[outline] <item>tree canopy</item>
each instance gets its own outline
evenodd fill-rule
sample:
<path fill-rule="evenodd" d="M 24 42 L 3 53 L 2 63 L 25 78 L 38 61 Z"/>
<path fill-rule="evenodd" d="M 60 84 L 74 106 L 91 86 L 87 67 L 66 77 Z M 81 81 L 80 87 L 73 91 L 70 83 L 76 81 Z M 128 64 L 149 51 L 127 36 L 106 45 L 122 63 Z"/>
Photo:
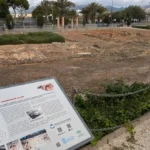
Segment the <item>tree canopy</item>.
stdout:
<path fill-rule="evenodd" d="M 46 22 L 49 21 L 51 22 L 53 17 L 53 22 L 51 23 L 55 23 L 56 20 L 54 19 L 58 17 L 58 16 L 60 17 L 65 16 L 65 22 L 69 22 L 70 18 L 72 18 L 76 16 L 77 15 L 76 10 L 72 9 L 71 7 L 75 6 L 75 4 L 69 1 L 65 0 L 58 0 L 57 2 L 43 1 L 37 5 L 35 9 L 33 10 L 32 15 L 36 19 L 39 14 L 45 16 L 46 19 L 45 20 Z M 50 16 L 48 20 L 47 17 L 50 15 L 51 15 L 51 18 Z M 62 5 L 62 9 L 61 7 Z"/>
<path fill-rule="evenodd" d="M 8 5 L 8 6 L 12 7 L 12 8 L 14 11 L 16 15 L 16 11 L 20 11 L 18 12 L 21 13 L 21 14 L 27 10 L 29 9 L 29 4 L 28 0 L 6 0 L 6 1 Z"/>
<path fill-rule="evenodd" d="M 130 19 L 138 19 L 139 21 L 145 19 L 146 17 L 146 12 L 143 10 L 145 9 L 143 9 L 139 6 L 130 6 L 126 8 L 124 8 L 126 9 L 121 11 L 115 12 L 112 14 L 112 18 L 116 19 L 118 23 L 119 22 L 121 21 L 119 20 L 126 20 L 126 21 Z"/>
<path fill-rule="evenodd" d="M 96 18 L 98 18 L 96 19 L 100 18 L 100 15 L 104 13 L 106 10 L 103 6 L 98 3 L 94 2 L 90 3 L 89 5 L 82 9 L 81 13 L 83 14 L 87 21 L 87 19 L 89 19 L 93 22 L 91 23 L 94 23 Z"/>
<path fill-rule="evenodd" d="M 9 14 L 10 14 L 8 5 L 7 4 L 5 0 L 0 0 L 0 18 L 4 18 Z"/>
<path fill-rule="evenodd" d="M 146 15 L 146 12 L 143 10 L 145 9 L 143 9 L 139 6 L 131 6 L 127 7 L 124 11 L 124 14 L 126 18 L 131 17 L 133 19 L 145 19 Z"/>
<path fill-rule="evenodd" d="M 60 16 L 65 16 L 67 13 L 66 9 L 68 8 L 75 7 L 75 3 L 72 2 L 67 0 L 56 0 L 58 1 L 54 2 L 54 5 L 58 8 L 60 12 Z"/>

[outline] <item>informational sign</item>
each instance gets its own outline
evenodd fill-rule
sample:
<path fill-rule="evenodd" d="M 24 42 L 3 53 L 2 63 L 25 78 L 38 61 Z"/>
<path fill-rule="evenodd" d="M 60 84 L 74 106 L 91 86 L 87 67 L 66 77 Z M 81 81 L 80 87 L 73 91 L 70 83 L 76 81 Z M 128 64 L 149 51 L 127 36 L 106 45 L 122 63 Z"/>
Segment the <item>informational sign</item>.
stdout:
<path fill-rule="evenodd" d="M 43 80 L 37 81 L 31 83 L 27 83 L 23 85 L 18 85 L 0 89 L 0 150 L 74 150 L 79 147 L 91 141 L 93 137 L 91 133 L 74 107 L 59 84 L 56 79 L 47 79 Z"/>

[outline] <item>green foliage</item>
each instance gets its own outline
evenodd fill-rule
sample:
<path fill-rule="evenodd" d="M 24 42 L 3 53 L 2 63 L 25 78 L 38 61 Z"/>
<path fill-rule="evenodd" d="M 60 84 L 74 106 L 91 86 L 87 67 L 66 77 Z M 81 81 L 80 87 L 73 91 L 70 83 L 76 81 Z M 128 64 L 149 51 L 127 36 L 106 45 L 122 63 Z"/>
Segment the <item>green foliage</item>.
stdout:
<path fill-rule="evenodd" d="M 146 15 L 145 10 L 138 6 L 130 6 L 128 7 L 124 10 L 116 12 L 114 12 L 112 13 L 112 17 L 114 20 L 115 18 L 117 22 L 121 22 L 121 20 L 127 21 L 126 22 L 128 26 L 131 25 L 131 20 L 134 19 L 138 19 L 140 21 L 144 19 L 145 19 Z"/>
<path fill-rule="evenodd" d="M 150 25 L 146 26 L 133 26 L 133 28 L 146 29 L 150 30 Z"/>
<path fill-rule="evenodd" d="M 7 35 L 1 35 L 0 38 L 0 45 L 18 44 L 40 44 L 45 43 L 60 42 L 65 42 L 65 41 L 64 37 L 61 36 L 57 34 L 49 32 L 34 32 L 36 33 L 21 34 L 13 35 L 15 34 Z"/>
<path fill-rule="evenodd" d="M 33 17 L 36 18 L 38 18 L 36 17 L 40 15 L 45 16 L 45 20 L 46 19 L 48 15 L 52 14 L 52 7 L 51 2 L 47 1 L 41 1 L 36 7 L 33 11 L 32 14 Z"/>
<path fill-rule="evenodd" d="M 24 8 L 26 10 L 30 9 L 29 8 L 29 4 L 28 0 L 6 0 L 6 1 L 10 7 L 11 6 L 13 9 L 20 8 Z"/>
<path fill-rule="evenodd" d="M 39 14 L 44 15 L 43 11 L 40 6 L 35 6 L 37 7 L 33 10 L 32 15 L 33 18 L 37 18 L 37 17 Z"/>
<path fill-rule="evenodd" d="M 4 18 L 9 14 L 10 14 L 8 5 L 7 4 L 5 0 L 0 0 L 0 18 Z"/>
<path fill-rule="evenodd" d="M 117 12 L 113 12 L 112 14 L 112 18 L 117 20 L 115 21 L 119 23 L 120 23 L 122 19 L 123 20 L 124 19 L 123 12 L 124 11 L 119 11 Z"/>
<path fill-rule="evenodd" d="M 29 9 L 29 4 L 28 0 L 6 0 L 6 1 L 8 5 L 8 6 L 12 7 L 12 8 L 14 11 L 16 15 L 16 9 L 22 16 L 23 12 L 26 12 L 24 11 Z"/>
<path fill-rule="evenodd" d="M 133 137 L 133 140 L 136 133 L 134 129 L 134 127 L 131 123 L 130 121 L 129 121 L 125 123 L 125 127 L 126 127 L 131 136 L 132 139 Z"/>
<path fill-rule="evenodd" d="M 66 12 L 67 12 L 66 9 L 73 7 L 75 7 L 75 3 L 72 2 L 67 0 L 56 0 L 58 1 L 54 2 L 54 5 L 58 8 L 60 13 L 59 16 L 61 17 L 67 15 Z"/>
<path fill-rule="evenodd" d="M 34 10 L 33 9 L 32 15 L 36 20 L 38 15 L 42 15 L 45 16 L 45 21 L 50 21 L 52 24 L 57 22 L 56 21 L 55 18 L 57 18 L 59 16 L 61 20 L 61 16 L 65 15 L 65 25 L 66 25 L 70 22 L 70 18 L 74 18 L 77 15 L 76 10 L 70 9 L 70 7 L 75 6 L 75 4 L 71 2 L 64 0 L 55 2 L 46 1 L 42 1 L 39 5 L 38 4 Z M 49 19 L 49 20 L 46 19 L 48 15 L 49 15 L 52 14 L 53 16 L 54 17 L 50 16 Z M 64 8 L 59 8 L 62 7 Z"/>
<path fill-rule="evenodd" d="M 77 14 L 76 10 L 73 9 L 73 10 L 68 9 L 67 12 L 68 10 L 67 15 L 68 17 L 75 18 L 73 17 L 77 16 Z"/>
<path fill-rule="evenodd" d="M 107 14 L 104 16 L 103 23 L 106 23 L 109 27 L 109 25 L 111 22 L 111 16 L 110 18 L 109 14 Z"/>
<path fill-rule="evenodd" d="M 124 14 L 127 19 L 128 17 L 128 16 L 134 19 L 140 19 L 138 20 L 145 19 L 146 15 L 146 12 L 143 10 L 145 9 L 143 9 L 139 6 L 131 6 L 127 7 L 124 11 Z"/>
<path fill-rule="evenodd" d="M 133 120 L 150 111 L 150 90 L 146 90 L 148 91 L 141 92 L 141 93 L 123 97 L 100 97 L 94 96 L 91 94 L 87 94 L 86 96 L 86 100 L 85 98 L 83 99 L 81 95 L 76 96 L 76 98 L 75 105 L 80 114 L 87 124 L 90 129 L 96 129 L 112 127 L 119 125 L 125 124 L 129 120 Z M 149 84 L 136 83 L 129 85 L 126 84 L 121 80 L 118 81 L 104 86 L 105 92 L 104 94 L 122 94 L 130 92 L 134 92 L 140 89 L 147 88 L 145 87 L 150 86 Z M 97 140 L 102 138 L 100 137 L 104 136 L 112 131 L 101 131 L 99 132 L 93 132 Z M 129 126 L 129 123 L 128 125 L 130 132 L 134 134 L 132 126 Z M 95 141 L 93 141 L 94 145 Z"/>
<path fill-rule="evenodd" d="M 105 12 L 106 10 L 103 6 L 98 3 L 94 2 L 90 3 L 89 5 L 82 9 L 81 13 L 83 14 L 87 21 L 89 19 L 93 22 L 91 23 L 95 23 L 95 19 L 97 18 Z"/>
<path fill-rule="evenodd" d="M 8 14 L 5 19 L 6 21 L 6 25 L 9 30 L 12 29 L 13 29 L 14 25 L 13 18 L 10 14 Z"/>
<path fill-rule="evenodd" d="M 44 24 L 44 17 L 43 16 L 39 14 L 37 17 L 37 23 L 38 27 L 42 28 Z"/>

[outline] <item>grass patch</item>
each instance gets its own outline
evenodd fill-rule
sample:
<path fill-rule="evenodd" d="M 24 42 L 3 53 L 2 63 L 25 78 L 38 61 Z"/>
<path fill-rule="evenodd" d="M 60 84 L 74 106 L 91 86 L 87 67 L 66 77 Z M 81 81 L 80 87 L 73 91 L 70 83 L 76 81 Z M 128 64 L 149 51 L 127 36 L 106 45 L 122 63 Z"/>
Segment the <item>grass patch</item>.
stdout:
<path fill-rule="evenodd" d="M 76 97 L 75 105 L 78 111 L 90 129 L 98 129 L 105 128 L 114 127 L 118 125 L 126 124 L 128 122 L 138 118 L 144 114 L 150 111 L 150 89 L 139 93 L 131 95 L 126 96 L 114 97 L 107 97 L 93 96 L 92 94 L 88 94 L 84 96 L 79 94 Z M 126 84 L 121 80 L 114 83 L 107 85 L 104 86 L 105 92 L 104 94 L 121 94 L 125 93 L 134 92 L 147 87 L 150 86 L 149 84 L 133 83 L 135 84 L 129 85 Z M 109 131 L 93 131 L 93 133 L 95 137 L 95 139 L 92 143 L 93 144 L 94 143 L 95 145 L 95 140 L 100 140 L 102 137 L 111 132 L 113 131 L 111 130 Z"/>
<path fill-rule="evenodd" d="M 63 36 L 50 32 L 34 32 L 36 33 L 20 34 L 13 34 L 1 35 L 0 38 L 0 45 L 7 45 L 14 44 L 12 45 L 19 44 L 40 44 L 45 43 L 60 42 L 65 42 L 65 38 Z"/>
<path fill-rule="evenodd" d="M 132 26 L 133 28 L 146 29 L 150 30 L 150 25 L 146 25 L 148 26 Z"/>

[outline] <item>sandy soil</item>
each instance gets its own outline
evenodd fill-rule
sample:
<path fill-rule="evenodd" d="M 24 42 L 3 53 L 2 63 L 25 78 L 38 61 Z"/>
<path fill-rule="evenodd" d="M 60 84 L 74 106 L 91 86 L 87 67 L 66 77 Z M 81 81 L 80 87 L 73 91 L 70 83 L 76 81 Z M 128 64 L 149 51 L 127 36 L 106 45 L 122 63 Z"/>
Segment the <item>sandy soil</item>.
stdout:
<path fill-rule="evenodd" d="M 100 90 L 100 84 L 110 82 L 122 78 L 128 83 L 139 82 L 150 82 L 150 31 L 130 29 L 108 29 L 104 30 L 96 30 L 80 32 L 79 31 L 73 32 L 61 33 L 66 39 L 66 43 L 40 44 L 42 45 L 16 45 L 0 46 L 0 86 L 2 86 L 19 83 L 50 77 L 56 77 L 63 87 L 68 94 L 70 94 L 73 86 L 77 88 L 84 89 L 94 89 L 96 93 L 96 91 Z M 137 127 L 137 133 L 138 138 L 141 138 L 141 146 L 138 147 L 139 150 L 149 150 L 150 144 L 145 144 L 146 140 L 150 143 L 149 134 L 149 126 L 150 120 L 147 120 L 147 122 L 142 123 L 141 126 Z M 118 139 L 114 139 L 112 148 L 111 143 L 109 145 L 105 145 L 107 150 L 114 148 L 116 146 L 123 146 L 118 144 Z M 137 147 L 131 144 L 130 149 L 134 147 L 137 148 Z M 124 135 L 121 139 L 126 138 Z M 129 146 L 126 143 L 125 146 Z M 148 147 L 142 147 L 146 145 Z M 124 139 L 124 143 L 126 140 Z"/>
<path fill-rule="evenodd" d="M 131 29 L 107 29 L 105 30 L 96 30 L 81 32 L 78 31 L 74 32 L 60 33 L 66 37 L 66 43 L 59 43 L 36 45 L 16 45 L 0 46 L 0 86 L 2 86 L 29 81 L 50 77 L 56 77 L 60 82 L 63 87 L 67 93 L 71 93 L 72 86 L 83 89 L 90 89 L 99 90 L 99 85 L 103 83 L 118 79 L 123 78 L 126 82 L 131 83 L 135 81 L 142 82 L 149 82 L 150 80 L 150 36 L 150 31 L 139 30 Z"/>

